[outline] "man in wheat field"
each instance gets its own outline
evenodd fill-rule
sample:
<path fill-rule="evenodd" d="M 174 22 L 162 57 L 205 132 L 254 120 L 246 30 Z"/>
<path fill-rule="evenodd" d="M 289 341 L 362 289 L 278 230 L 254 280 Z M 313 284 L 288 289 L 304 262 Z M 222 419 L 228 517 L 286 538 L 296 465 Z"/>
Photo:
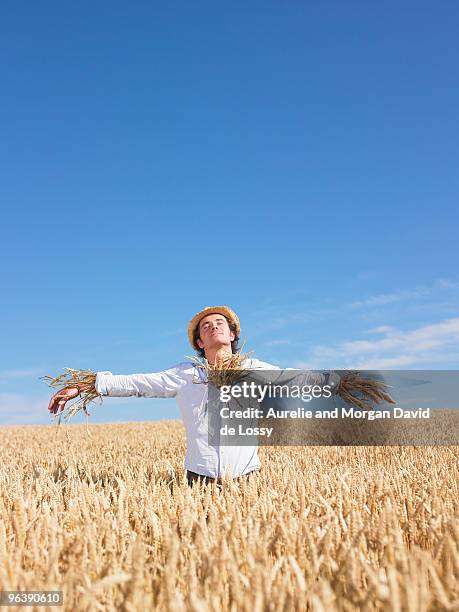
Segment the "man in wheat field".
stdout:
<path fill-rule="evenodd" d="M 261 467 L 256 446 L 218 446 L 209 444 L 207 411 L 203 410 L 208 398 L 207 375 L 214 369 L 236 366 L 248 370 L 280 370 L 277 366 L 241 354 L 238 348 L 240 325 L 238 316 L 227 306 L 205 307 L 196 314 L 189 323 L 188 332 L 189 341 L 202 359 L 186 361 L 160 372 L 123 375 L 114 375 L 108 371 L 93 372 L 91 377 L 66 385 L 51 398 L 48 408 L 51 413 L 56 414 L 63 411 L 68 401 L 86 393 L 91 399 L 98 396 L 121 397 L 130 396 L 176 398 L 186 430 L 187 448 L 185 463 L 187 481 L 191 486 L 195 481 L 219 482 L 223 476 L 239 478 L 257 474 Z M 316 383 L 321 384 L 333 382 L 338 392 L 348 394 L 350 387 L 346 389 L 346 377 L 341 378 L 335 373 L 316 375 Z M 392 401 L 382 390 L 377 390 L 381 400 Z M 375 399 L 374 389 L 371 397 Z"/>

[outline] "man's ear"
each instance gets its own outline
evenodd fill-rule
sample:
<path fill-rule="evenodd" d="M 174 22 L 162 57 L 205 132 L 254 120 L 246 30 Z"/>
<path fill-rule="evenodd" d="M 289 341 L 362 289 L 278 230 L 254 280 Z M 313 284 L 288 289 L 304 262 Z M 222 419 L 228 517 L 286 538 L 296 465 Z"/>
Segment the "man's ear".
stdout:
<path fill-rule="evenodd" d="M 230 331 L 230 336 L 231 342 L 233 342 L 235 338 L 235 333 L 232 331 Z"/>
<path fill-rule="evenodd" d="M 197 338 L 196 341 L 196 343 L 200 349 L 203 349 L 204 347 L 204 345 L 200 339 L 201 338 Z"/>

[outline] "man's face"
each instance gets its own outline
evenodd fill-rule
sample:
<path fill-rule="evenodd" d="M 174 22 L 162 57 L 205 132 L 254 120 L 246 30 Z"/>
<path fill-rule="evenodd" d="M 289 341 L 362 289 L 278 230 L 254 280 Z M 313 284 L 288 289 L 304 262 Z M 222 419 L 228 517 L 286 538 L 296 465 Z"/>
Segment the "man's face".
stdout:
<path fill-rule="evenodd" d="M 231 343 L 235 338 L 235 334 L 230 330 L 227 319 L 222 314 L 210 314 L 202 319 L 199 324 L 199 337 L 197 341 L 198 346 L 205 351 L 211 348 L 215 348 L 223 346 L 227 346 L 231 347 Z"/>

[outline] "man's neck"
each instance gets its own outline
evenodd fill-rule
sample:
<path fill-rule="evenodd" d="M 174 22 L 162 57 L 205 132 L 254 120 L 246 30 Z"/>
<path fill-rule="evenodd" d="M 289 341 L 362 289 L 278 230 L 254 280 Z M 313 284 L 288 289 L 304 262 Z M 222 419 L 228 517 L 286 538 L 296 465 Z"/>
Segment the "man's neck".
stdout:
<path fill-rule="evenodd" d="M 208 349 L 205 353 L 205 357 L 209 364 L 214 365 L 218 362 L 232 355 L 232 351 L 230 346 L 225 346 L 212 349 Z"/>

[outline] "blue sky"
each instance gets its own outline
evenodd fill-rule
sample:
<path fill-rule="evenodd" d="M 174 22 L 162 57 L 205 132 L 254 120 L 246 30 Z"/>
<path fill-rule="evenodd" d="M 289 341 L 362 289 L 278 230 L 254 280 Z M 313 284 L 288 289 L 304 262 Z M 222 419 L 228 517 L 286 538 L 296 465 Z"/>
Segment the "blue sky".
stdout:
<path fill-rule="evenodd" d="M 124 373 L 158 371 L 181 361 L 191 353 L 185 330 L 192 315 L 206 305 L 229 304 L 240 314 L 247 349 L 260 358 L 283 366 L 314 367 L 457 368 L 459 352 L 459 283 L 457 248 L 459 177 L 459 86 L 457 81 L 459 8 L 455 2 L 315 3 L 304 2 L 160 3 L 28 3 L 4 2 L 0 10 L 1 137 L 0 142 L 1 261 L 2 271 L 0 378 L 0 424 L 51 422 L 46 408 L 51 393 L 38 376 L 59 373 L 63 366 Z M 111 398 L 92 410 L 94 422 L 179 417 L 173 400 Z"/>

